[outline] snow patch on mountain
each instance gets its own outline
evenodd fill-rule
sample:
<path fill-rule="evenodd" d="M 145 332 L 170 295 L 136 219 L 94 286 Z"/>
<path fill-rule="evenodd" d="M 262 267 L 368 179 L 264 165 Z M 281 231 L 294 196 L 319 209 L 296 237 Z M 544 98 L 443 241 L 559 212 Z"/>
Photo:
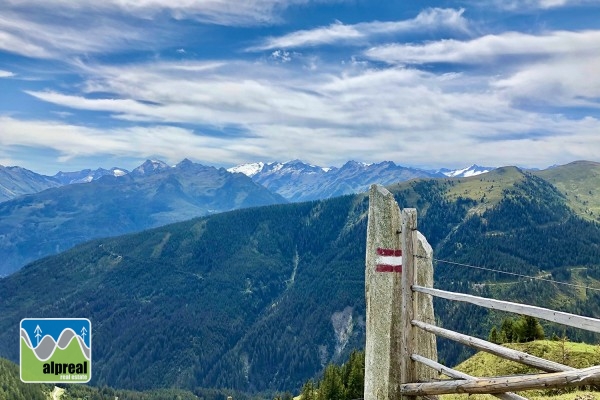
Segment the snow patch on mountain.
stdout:
<path fill-rule="evenodd" d="M 227 169 L 228 172 L 233 173 L 241 173 L 249 177 L 252 177 L 258 173 L 262 171 L 266 164 L 262 162 L 257 162 L 255 163 L 251 163 L 243 164 Z"/>
<path fill-rule="evenodd" d="M 146 160 L 143 164 L 133 170 L 130 174 L 137 176 L 141 176 L 148 175 L 160 172 L 166 170 L 173 168 L 162 161 L 158 160 Z"/>
<path fill-rule="evenodd" d="M 114 167 L 109 170 L 101 168 L 95 169 L 97 170 L 85 169 L 80 171 L 66 172 L 61 171 L 54 175 L 54 178 L 61 182 L 62 185 L 81 183 L 89 183 L 96 180 L 108 175 L 116 177 L 122 176 L 128 174 L 128 171 L 120 168 Z"/>
<path fill-rule="evenodd" d="M 463 169 L 451 170 L 447 169 L 443 169 L 439 171 L 446 176 L 451 177 L 469 177 L 478 175 L 489 172 L 496 168 L 492 167 L 484 167 L 474 164 Z"/>

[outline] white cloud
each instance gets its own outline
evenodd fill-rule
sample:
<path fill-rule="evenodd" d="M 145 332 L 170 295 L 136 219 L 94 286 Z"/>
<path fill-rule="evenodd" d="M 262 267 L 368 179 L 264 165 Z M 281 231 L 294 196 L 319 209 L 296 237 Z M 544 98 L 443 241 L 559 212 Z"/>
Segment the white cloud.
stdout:
<path fill-rule="evenodd" d="M 28 15 L 7 11 L 0 15 L 0 49 L 29 57 L 40 58 L 62 58 L 66 55 L 84 55 L 108 51 L 114 51 L 135 46 L 142 47 L 152 42 L 149 32 L 143 28 L 134 29 L 129 23 L 115 21 L 110 19 L 97 23 L 89 21 L 89 15 L 81 19 L 66 24 L 61 19 L 38 21 L 33 19 Z"/>
<path fill-rule="evenodd" d="M 76 95 L 54 92 L 30 92 L 38 98 L 66 108 L 105 112 L 122 121 L 129 121 L 130 128 L 101 130 L 49 121 L 28 122 L 5 117 L 0 122 L 3 146 L 46 146 L 55 149 L 67 158 L 83 154 L 121 154 L 134 157 L 153 154 L 175 162 L 187 156 L 209 163 L 234 164 L 247 161 L 300 158 L 319 165 L 338 165 L 350 158 L 367 161 L 394 160 L 405 164 L 420 165 L 426 160 L 436 165 L 462 165 L 465 160 L 492 165 L 512 164 L 542 166 L 584 158 L 597 159 L 599 120 L 594 118 L 570 119 L 559 114 L 544 114 L 517 109 L 506 94 L 508 83 L 491 80 L 486 76 L 466 76 L 462 74 L 438 74 L 405 68 L 371 69 L 320 70 L 310 71 L 266 63 L 216 62 L 208 63 L 148 63 L 121 67 L 87 66 L 85 72 L 88 76 L 84 91 Z M 171 126 L 182 122 L 197 127 L 194 131 Z M 228 132 L 220 137 L 214 137 L 214 130 Z M 112 93 L 98 99 L 100 93 Z"/>
<path fill-rule="evenodd" d="M 14 73 L 10 72 L 11 71 L 0 70 L 0 78 L 9 78 L 14 76 Z"/>
<path fill-rule="evenodd" d="M 173 38 L 183 39 L 186 35 L 186 28 L 182 28 L 164 14 L 169 14 L 176 19 L 191 19 L 207 23 L 237 26 L 280 23 L 279 14 L 288 7 L 312 2 L 345 1 L 341 0 L 252 0 L 240 2 L 225 0 L 109 0 L 103 1 L 81 0 L 57 0 L 50 2 L 43 0 L 5 0 L 0 18 L 0 49 L 33 58 L 53 58 L 63 60 L 68 57 L 115 52 L 126 49 L 155 51 L 163 43 L 172 43 Z"/>
<path fill-rule="evenodd" d="M 525 11 L 543 9 L 541 10 L 563 7 L 568 7 L 589 4 L 596 4 L 600 3 L 600 0 L 492 0 L 495 7 L 505 10 L 514 11 Z M 483 6 L 482 2 L 477 2 L 479 5 Z M 489 7 L 489 3 L 484 6 Z"/>
<path fill-rule="evenodd" d="M 579 32 L 559 31 L 536 35 L 511 32 L 498 35 L 488 35 L 467 41 L 443 40 L 418 45 L 410 44 L 394 44 L 370 49 L 364 54 L 372 59 L 383 61 L 394 64 L 414 64 L 441 63 L 470 64 L 479 67 L 478 74 L 490 74 L 488 79 L 491 87 L 513 101 L 570 107 L 575 106 L 600 107 L 600 76 L 596 73 L 600 68 L 600 30 Z"/>
<path fill-rule="evenodd" d="M 577 55 L 596 54 L 600 53 L 600 31 L 592 30 L 583 32 L 557 31 L 539 35 L 524 34 L 517 32 L 510 32 L 497 35 L 487 35 L 472 40 L 462 41 L 453 39 L 434 41 L 422 44 L 393 44 L 371 48 L 365 52 L 366 56 L 372 59 L 398 64 L 451 63 L 481 64 L 494 62 L 503 57 L 514 57 L 518 56 L 527 57 L 541 56 L 550 57 L 560 57 L 566 55 Z"/>
<path fill-rule="evenodd" d="M 166 160 L 173 162 L 180 161 L 183 155 L 188 154 L 192 157 L 197 156 L 202 159 L 215 163 L 232 156 L 231 152 L 226 149 L 224 140 L 206 136 L 197 135 L 191 130 L 181 128 L 165 126 L 135 127 L 115 129 L 98 129 L 48 120 L 21 120 L 5 116 L 0 118 L 0 130 L 4 133 L 0 138 L 0 143 L 5 149 L 14 146 L 23 146 L 35 148 L 41 147 L 54 150 L 59 154 L 63 162 L 75 157 L 108 154 L 114 156 L 122 156 L 144 158 L 151 154 L 161 155 Z"/>
<path fill-rule="evenodd" d="M 543 105 L 551 105 L 565 107 L 591 107 L 600 109 L 600 78 L 597 73 L 600 69 L 600 53 L 595 55 L 576 57 L 572 56 L 553 59 L 542 63 L 532 63 L 521 67 L 514 73 L 506 77 L 493 81 L 492 85 L 516 101 L 522 101 L 530 104 Z"/>
<path fill-rule="evenodd" d="M 280 12 L 291 6 L 319 2 L 325 2 L 329 0 L 248 0 L 242 1 L 220 0 L 107 0 L 100 1 L 92 0 L 55 0 L 51 2 L 44 0 L 6 0 L 5 2 L 14 9 L 25 10 L 42 10 L 53 13 L 58 10 L 60 14 L 68 13 L 82 15 L 88 12 L 125 14 L 131 17 L 150 19 L 167 12 L 177 19 L 193 19 L 210 23 L 232 26 L 276 23 L 280 21 Z"/>
<path fill-rule="evenodd" d="M 369 38 L 377 35 L 394 34 L 406 32 L 447 29 L 465 33 L 469 32 L 467 20 L 463 17 L 464 9 L 451 9 L 431 8 L 423 11 L 415 18 L 401 21 L 381 22 L 379 21 L 346 25 L 338 21 L 328 26 L 293 32 L 283 36 L 267 38 L 263 43 L 248 49 L 250 51 L 269 50 L 273 49 L 305 47 L 348 42 L 362 44 Z"/>
<path fill-rule="evenodd" d="M 271 57 L 273 59 L 277 61 L 285 63 L 286 62 L 290 62 L 292 59 L 291 55 L 289 52 L 282 50 L 277 50 L 272 52 Z"/>

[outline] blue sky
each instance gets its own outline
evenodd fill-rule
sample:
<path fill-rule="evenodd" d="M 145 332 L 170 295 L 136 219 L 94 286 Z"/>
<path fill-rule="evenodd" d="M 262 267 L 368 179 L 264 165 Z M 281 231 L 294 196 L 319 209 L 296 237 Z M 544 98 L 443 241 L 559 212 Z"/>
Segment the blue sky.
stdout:
<path fill-rule="evenodd" d="M 301 160 L 323 166 L 339 166 L 350 159 L 366 162 L 390 161 L 421 168 L 461 167 L 474 163 L 491 166 L 512 165 L 542 168 L 581 159 L 600 160 L 600 0 L 490 0 L 486 1 L 296 0 L 0 0 L 0 165 L 17 165 L 45 174 L 89 168 L 116 166 L 131 169 L 150 157 L 174 163 L 186 158 L 209 165 L 228 167 L 245 162 Z"/>

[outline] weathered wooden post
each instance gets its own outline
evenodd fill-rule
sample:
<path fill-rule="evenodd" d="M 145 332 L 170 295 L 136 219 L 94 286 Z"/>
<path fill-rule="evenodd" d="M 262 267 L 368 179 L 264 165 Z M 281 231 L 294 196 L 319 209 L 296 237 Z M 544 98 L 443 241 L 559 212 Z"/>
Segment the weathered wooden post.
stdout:
<path fill-rule="evenodd" d="M 401 287 L 402 294 L 401 331 L 401 382 L 404 383 L 416 382 L 416 366 L 414 361 L 410 358 L 412 354 L 416 354 L 416 328 L 412 326 L 411 321 L 414 320 L 418 310 L 416 310 L 416 299 L 411 287 L 416 283 L 414 250 L 417 245 L 417 214 L 416 209 L 404 209 L 402 212 L 402 226 L 401 235 L 403 255 L 403 267 Z"/>
<path fill-rule="evenodd" d="M 404 224 L 398 205 L 390 191 L 379 185 L 372 185 L 370 189 L 369 218 L 367 232 L 365 281 L 366 313 L 365 382 L 364 400 L 400 400 L 400 384 L 409 379 L 413 382 L 417 380 L 428 380 L 436 375 L 435 371 L 421 365 L 416 365 L 410 358 L 413 352 L 437 361 L 435 335 L 424 332 L 418 332 L 411 324 L 412 318 L 430 322 L 434 321 L 432 297 L 418 293 L 402 294 L 402 283 L 407 255 L 402 252 L 412 252 L 408 264 L 413 266 L 405 284 L 410 288 L 412 282 L 427 287 L 433 286 L 432 250 L 423 235 L 416 231 L 416 210 L 406 210 Z M 411 245 L 405 246 L 401 241 L 404 236 Z M 407 301 L 407 306 L 403 308 L 403 301 Z M 403 312 L 412 311 L 405 316 Z"/>

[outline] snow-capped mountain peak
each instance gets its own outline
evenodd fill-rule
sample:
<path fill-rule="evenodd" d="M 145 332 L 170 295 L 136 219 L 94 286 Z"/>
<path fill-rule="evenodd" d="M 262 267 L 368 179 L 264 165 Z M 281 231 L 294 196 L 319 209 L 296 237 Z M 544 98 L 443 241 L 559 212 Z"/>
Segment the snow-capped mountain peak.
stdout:
<path fill-rule="evenodd" d="M 128 174 L 128 171 L 120 168 L 113 167 L 109 170 L 101 168 L 95 169 L 97 170 L 85 169 L 80 171 L 68 172 L 59 172 L 53 176 L 56 179 L 64 185 L 68 184 L 83 183 L 88 183 L 93 181 L 99 179 L 104 176 L 111 175 L 115 177 L 119 177 Z"/>
<path fill-rule="evenodd" d="M 241 173 L 249 177 L 252 177 L 258 173 L 262 171 L 266 164 L 262 162 L 257 162 L 255 163 L 250 163 L 238 165 L 234 167 L 228 168 L 227 171 L 231 173 Z"/>
<path fill-rule="evenodd" d="M 147 175 L 163 171 L 171 168 L 170 166 L 162 161 L 158 160 L 146 160 L 143 164 L 136 168 L 130 173 L 133 175 Z"/>
<path fill-rule="evenodd" d="M 276 162 L 266 163 L 260 162 L 243 164 L 227 169 L 231 173 L 239 172 L 251 177 L 271 175 L 275 174 L 282 175 L 286 175 L 324 173 L 332 168 L 324 168 L 309 164 L 297 159 L 284 162 Z"/>

